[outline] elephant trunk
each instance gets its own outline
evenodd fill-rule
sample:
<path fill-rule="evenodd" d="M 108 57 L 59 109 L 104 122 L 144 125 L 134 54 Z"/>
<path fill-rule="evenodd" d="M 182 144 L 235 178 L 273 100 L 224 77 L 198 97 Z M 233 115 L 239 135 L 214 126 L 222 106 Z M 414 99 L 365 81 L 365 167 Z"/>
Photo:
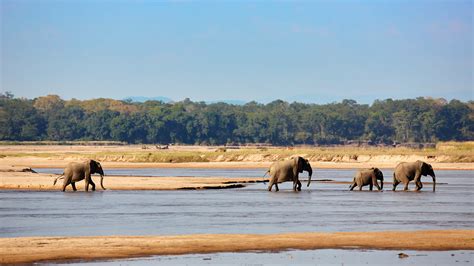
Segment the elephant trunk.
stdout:
<path fill-rule="evenodd" d="M 381 184 L 381 190 L 383 190 L 384 182 L 384 180 L 382 179 L 380 180 Z"/>
<path fill-rule="evenodd" d="M 99 175 L 101 176 L 100 184 L 103 190 L 107 190 L 106 189 L 103 185 L 103 179 L 104 175 L 103 174 Z"/>
<path fill-rule="evenodd" d="M 307 187 L 309 187 L 311 182 L 312 173 L 312 169 L 311 166 L 308 170 L 309 177 L 307 185 Z"/>
<path fill-rule="evenodd" d="M 435 175 L 432 176 L 433 184 L 433 192 L 435 192 L 436 184 L 436 180 Z"/>

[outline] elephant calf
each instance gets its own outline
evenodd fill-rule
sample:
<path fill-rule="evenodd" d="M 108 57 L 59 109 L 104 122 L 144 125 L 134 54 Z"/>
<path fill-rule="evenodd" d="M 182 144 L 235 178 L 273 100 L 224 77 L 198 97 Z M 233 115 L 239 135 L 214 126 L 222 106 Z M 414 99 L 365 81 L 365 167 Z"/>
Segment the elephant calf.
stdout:
<path fill-rule="evenodd" d="M 277 192 L 279 191 L 278 184 L 287 181 L 293 181 L 293 191 L 301 191 L 301 183 L 299 179 L 298 175 L 304 171 L 307 171 L 309 175 L 308 186 L 310 185 L 312 173 L 312 169 L 310 164 L 308 160 L 298 156 L 287 160 L 273 163 L 268 171 L 266 172 L 270 174 L 270 183 L 267 190 L 271 191 L 274 184 Z"/>
<path fill-rule="evenodd" d="M 434 171 L 431 165 L 419 160 L 415 162 L 403 162 L 397 165 L 394 171 L 393 178 L 393 192 L 399 183 L 405 183 L 404 190 L 408 190 L 408 186 L 410 181 L 414 181 L 416 185 L 415 191 L 419 191 L 423 186 L 421 182 L 421 175 L 425 176 L 430 175 L 433 181 L 433 191 L 435 191 L 436 184 L 436 180 Z"/>
<path fill-rule="evenodd" d="M 357 185 L 359 188 L 359 190 L 362 190 L 362 187 L 367 185 L 371 186 L 368 188 L 372 191 L 374 185 L 376 186 L 378 190 L 382 190 L 383 188 L 383 173 L 377 168 L 372 168 L 368 169 L 362 169 L 358 171 L 353 179 L 353 182 L 350 187 L 351 192 Z M 380 188 L 377 181 L 378 180 L 380 180 L 381 184 Z"/>
<path fill-rule="evenodd" d="M 67 187 L 70 183 L 74 191 L 77 191 L 75 184 L 75 182 L 81 181 L 81 180 L 85 179 L 85 191 L 88 191 L 89 183 L 92 187 L 92 190 L 95 191 L 95 183 L 92 181 L 91 176 L 92 174 L 96 173 L 100 174 L 101 178 L 100 184 L 102 189 L 106 190 L 103 185 L 103 179 L 104 173 L 102 168 L 99 162 L 92 160 L 88 160 L 82 163 L 72 162 L 68 164 L 64 170 L 63 174 L 55 179 L 53 185 L 55 185 L 58 179 L 64 179 L 62 189 L 63 193 Z"/>

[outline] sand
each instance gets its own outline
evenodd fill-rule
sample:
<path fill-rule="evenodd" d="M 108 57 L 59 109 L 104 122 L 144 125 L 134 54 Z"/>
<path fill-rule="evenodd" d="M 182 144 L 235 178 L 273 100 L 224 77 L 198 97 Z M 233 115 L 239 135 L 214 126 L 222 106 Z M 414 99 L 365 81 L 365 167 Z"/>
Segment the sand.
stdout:
<path fill-rule="evenodd" d="M 109 168 L 216 168 L 240 169 L 247 168 L 268 168 L 273 162 L 198 162 L 176 163 L 152 163 L 130 162 L 118 162 L 100 161 L 105 171 Z M 5 157 L 0 159 L 0 168 L 18 167 L 45 168 L 64 168 L 70 161 L 83 161 L 70 159 L 60 160 L 51 158 L 33 157 Z M 368 162 L 364 163 L 356 162 L 326 162 L 312 161 L 311 164 L 314 169 L 357 169 L 373 167 L 377 167 L 383 169 L 393 169 L 398 163 L 398 161 L 380 162 Z M 474 163 L 431 163 L 435 170 L 474 170 Z"/>
<path fill-rule="evenodd" d="M 239 178 L 219 177 L 211 177 L 207 178 L 195 177 L 154 177 L 132 176 L 104 176 L 104 187 L 108 190 L 168 190 L 191 189 L 222 189 L 243 187 L 247 183 L 263 182 L 264 178 L 253 178 L 243 177 Z M 33 173 L 29 172 L 8 172 L 0 170 L 0 190 L 41 190 L 46 191 L 57 190 L 61 190 L 62 186 L 62 180 L 58 180 L 57 184 L 53 187 L 53 181 L 59 175 Z M 100 176 L 93 175 L 92 179 L 96 185 L 96 190 L 103 190 L 100 186 Z M 84 181 L 81 181 L 76 184 L 77 190 L 84 190 Z M 72 187 L 69 185 L 66 191 L 72 191 Z"/>
<path fill-rule="evenodd" d="M 219 147 L 211 146 L 170 146 L 169 150 L 158 150 L 152 145 L 129 145 L 95 146 L 67 145 L 0 145 L 0 168 L 11 167 L 52 168 L 63 168 L 70 161 L 82 161 L 92 154 L 101 154 L 99 158 L 105 170 L 109 168 L 266 168 L 270 166 L 273 160 L 277 160 L 272 152 L 273 148 L 268 149 L 268 157 L 261 154 L 246 154 L 232 161 L 219 160 L 217 156 L 216 161 L 206 162 L 182 162 L 178 163 L 142 162 L 133 161 L 134 155 L 129 158 L 120 159 L 120 154 L 160 153 L 164 154 L 172 152 L 195 152 L 212 153 Z M 393 168 L 401 161 L 411 161 L 422 160 L 430 163 L 435 170 L 474 170 L 474 163 L 465 162 L 447 163 L 442 161 L 445 155 L 433 154 L 434 158 L 413 154 L 397 155 L 393 154 L 381 155 L 359 155 L 357 161 L 338 153 L 343 151 L 334 151 L 338 158 L 333 161 L 315 160 L 310 162 L 313 168 L 334 169 L 353 169 L 371 167 L 377 167 L 386 169 Z M 246 150 L 244 148 L 240 150 L 230 150 L 226 154 L 240 153 Z M 288 156 L 297 154 L 305 151 L 296 149 L 293 154 L 289 152 Z M 286 147 L 276 147 L 275 150 L 282 150 Z M 143 150 L 145 146 L 149 148 Z"/>
<path fill-rule="evenodd" d="M 169 255 L 224 252 L 261 251 L 280 251 L 290 249 L 374 249 L 397 250 L 425 250 L 429 251 L 450 250 L 474 250 L 474 230 L 431 230 L 424 231 L 353 232 L 320 233 L 316 232 L 276 234 L 208 234 L 169 236 L 99 236 L 77 237 L 34 237 L 0 238 L 0 263 L 28 263 L 42 261 L 87 260 L 112 259 L 158 255 Z"/>

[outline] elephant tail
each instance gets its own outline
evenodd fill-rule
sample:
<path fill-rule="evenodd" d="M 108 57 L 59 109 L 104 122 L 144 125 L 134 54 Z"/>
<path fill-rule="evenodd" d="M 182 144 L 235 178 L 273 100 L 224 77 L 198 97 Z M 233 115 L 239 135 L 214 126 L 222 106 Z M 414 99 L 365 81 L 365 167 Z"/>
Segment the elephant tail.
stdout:
<path fill-rule="evenodd" d="M 62 174 L 55 179 L 53 185 L 54 186 L 59 179 L 63 179 L 64 177 L 64 173 Z"/>
<path fill-rule="evenodd" d="M 263 176 L 262 178 L 263 178 L 271 171 L 269 170 L 267 170 Z M 266 180 L 264 179 L 263 180 L 263 184 L 266 184 Z"/>
<path fill-rule="evenodd" d="M 354 189 L 355 185 L 356 186 L 355 176 L 352 180 L 352 184 L 349 185 L 349 189 L 351 190 Z"/>
<path fill-rule="evenodd" d="M 353 179 L 353 183 L 348 187 L 351 188 L 352 188 L 352 185 L 356 183 L 356 182 L 355 178 L 356 180 L 355 176 Z"/>

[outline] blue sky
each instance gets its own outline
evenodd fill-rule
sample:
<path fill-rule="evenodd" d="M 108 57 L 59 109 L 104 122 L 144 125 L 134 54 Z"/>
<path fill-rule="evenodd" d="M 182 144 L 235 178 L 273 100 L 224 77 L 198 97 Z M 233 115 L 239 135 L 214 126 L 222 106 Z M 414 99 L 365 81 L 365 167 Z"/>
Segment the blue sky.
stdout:
<path fill-rule="evenodd" d="M 473 99 L 473 67 L 472 22 L 473 6 L 471 1 L 261 1 L 215 1 L 93 1 L 65 0 L 47 1 L 1 0 L 1 91 L 10 91 L 17 96 L 31 98 L 48 94 L 57 94 L 66 99 L 86 99 L 103 97 L 121 99 L 130 96 L 163 96 L 178 100 L 186 98 L 209 101 L 233 99 L 266 102 L 276 99 L 320 103 L 325 103 L 350 98 L 362 103 L 370 103 L 377 99 L 395 99 L 427 96 L 459 99 L 465 101 Z"/>

